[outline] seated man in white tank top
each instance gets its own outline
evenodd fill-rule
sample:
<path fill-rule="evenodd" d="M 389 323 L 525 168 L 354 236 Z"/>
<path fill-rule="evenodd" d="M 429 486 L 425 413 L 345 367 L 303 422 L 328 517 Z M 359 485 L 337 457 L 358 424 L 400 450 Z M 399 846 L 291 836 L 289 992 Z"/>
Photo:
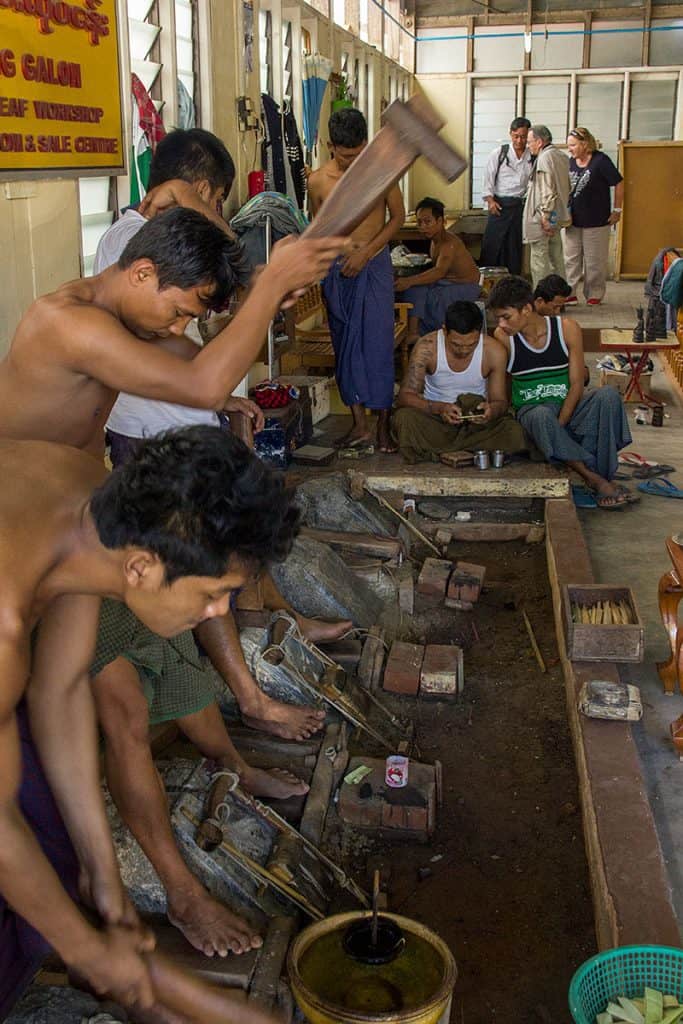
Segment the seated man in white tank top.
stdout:
<path fill-rule="evenodd" d="M 456 301 L 447 308 L 444 327 L 421 338 L 414 347 L 407 372 L 397 399 L 397 410 L 393 419 L 393 429 L 402 455 L 407 462 L 438 461 L 441 453 L 481 449 L 499 449 L 509 453 L 526 452 L 528 447 L 522 428 L 509 413 L 506 378 L 506 355 L 501 343 L 486 335 L 481 308 L 473 301 Z"/>

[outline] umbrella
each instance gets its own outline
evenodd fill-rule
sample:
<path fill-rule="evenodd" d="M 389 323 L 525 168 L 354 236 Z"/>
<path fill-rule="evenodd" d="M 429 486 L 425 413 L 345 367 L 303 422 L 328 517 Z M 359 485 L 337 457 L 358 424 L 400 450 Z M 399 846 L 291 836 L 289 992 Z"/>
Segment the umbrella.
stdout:
<path fill-rule="evenodd" d="M 303 124 L 304 134 L 307 150 L 312 151 L 317 142 L 320 113 L 324 95 L 332 68 L 332 61 L 318 53 L 304 56 L 303 61 Z"/>

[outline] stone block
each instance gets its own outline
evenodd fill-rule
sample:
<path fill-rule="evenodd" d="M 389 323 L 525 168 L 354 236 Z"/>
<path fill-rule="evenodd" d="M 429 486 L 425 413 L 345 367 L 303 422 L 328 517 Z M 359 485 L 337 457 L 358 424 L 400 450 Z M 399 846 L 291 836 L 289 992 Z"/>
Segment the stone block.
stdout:
<path fill-rule="evenodd" d="M 424 654 L 424 647 L 396 640 L 392 646 L 384 673 L 383 687 L 385 691 L 408 696 L 414 696 L 418 693 L 420 682 L 420 675 Z"/>
<path fill-rule="evenodd" d="M 427 558 L 424 562 L 417 582 L 417 592 L 439 602 L 443 602 L 448 582 L 453 568 L 451 561 L 432 558 Z"/>
<path fill-rule="evenodd" d="M 453 699 L 464 690 L 464 680 L 463 649 L 456 645 L 428 645 L 425 650 L 425 654 L 422 666 L 420 685 L 420 695 L 445 699 Z"/>
<path fill-rule="evenodd" d="M 446 606 L 451 607 L 460 607 L 464 604 L 470 606 L 478 600 L 480 595 L 485 576 L 486 570 L 484 566 L 458 561 L 451 576 L 446 593 Z"/>
<path fill-rule="evenodd" d="M 399 587 L 399 606 L 401 610 L 407 614 L 412 615 L 414 611 L 414 582 L 412 576 L 405 576 L 400 582 Z"/>

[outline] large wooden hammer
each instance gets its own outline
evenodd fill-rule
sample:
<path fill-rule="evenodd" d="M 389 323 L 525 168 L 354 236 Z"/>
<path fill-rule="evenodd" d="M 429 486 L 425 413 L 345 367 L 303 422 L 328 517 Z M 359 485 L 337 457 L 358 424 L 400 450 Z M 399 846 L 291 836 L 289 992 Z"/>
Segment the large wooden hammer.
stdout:
<path fill-rule="evenodd" d="M 355 160 L 323 203 L 313 221 L 303 234 L 309 237 L 340 236 L 350 234 L 420 155 L 425 156 L 450 184 L 457 179 L 467 167 L 467 162 L 437 134 L 444 124 L 425 98 L 417 95 L 404 102 L 397 100 L 389 105 L 383 115 L 383 127 Z"/>

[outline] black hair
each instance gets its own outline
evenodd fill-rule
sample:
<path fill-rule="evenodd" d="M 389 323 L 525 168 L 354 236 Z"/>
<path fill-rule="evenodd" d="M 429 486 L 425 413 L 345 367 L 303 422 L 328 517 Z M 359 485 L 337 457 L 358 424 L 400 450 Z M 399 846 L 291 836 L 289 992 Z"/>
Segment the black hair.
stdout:
<path fill-rule="evenodd" d="M 183 289 L 204 285 L 214 285 L 210 305 L 217 307 L 223 304 L 233 291 L 243 263 L 243 253 L 240 245 L 202 214 L 187 208 L 175 207 L 147 221 L 127 243 L 118 261 L 119 269 L 127 269 L 135 260 L 147 258 L 154 263 L 160 290 L 173 286 Z"/>
<path fill-rule="evenodd" d="M 445 315 L 445 327 L 447 332 L 452 331 L 461 335 L 469 334 L 475 331 L 481 331 L 483 324 L 483 316 L 482 311 L 478 305 L 472 301 L 458 300 L 448 306 Z"/>
<path fill-rule="evenodd" d="M 548 303 L 558 296 L 565 298 L 571 296 L 571 287 L 565 279 L 559 275 L 552 274 L 547 276 L 538 282 L 533 293 L 533 300 L 540 299 Z"/>
<path fill-rule="evenodd" d="M 212 133 L 200 128 L 194 128 L 187 130 L 176 129 L 172 131 L 159 142 L 151 162 L 148 189 L 151 189 L 172 179 L 180 179 L 191 184 L 207 179 L 213 191 L 223 187 L 227 195 L 235 177 L 235 167 L 232 157 L 222 141 Z"/>
<path fill-rule="evenodd" d="M 367 141 L 368 135 L 366 119 L 361 111 L 355 108 L 344 108 L 332 113 L 328 123 L 328 131 L 332 145 L 347 148 L 356 148 Z"/>
<path fill-rule="evenodd" d="M 164 565 L 168 585 L 180 577 L 195 576 L 220 577 L 226 573 L 231 555 L 259 567 L 270 561 L 282 561 L 289 552 L 298 528 L 299 512 L 293 502 L 293 492 L 286 491 L 284 476 L 270 469 L 236 437 L 216 426 L 201 425 L 173 431 L 145 440 L 130 460 L 118 467 L 94 493 L 89 504 L 100 542 L 109 549 L 137 546 L 156 554 Z"/>
<path fill-rule="evenodd" d="M 531 128 L 531 124 L 530 120 L 524 117 L 518 117 L 513 119 L 510 125 L 510 131 L 517 130 L 521 128 L 525 128 L 527 129 Z"/>
<path fill-rule="evenodd" d="M 437 199 L 430 197 L 426 197 L 416 204 L 416 212 L 422 209 L 429 209 L 435 217 L 443 219 L 445 214 L 445 207 L 443 203 Z"/>
<path fill-rule="evenodd" d="M 510 275 L 499 279 L 492 289 L 488 297 L 487 306 L 493 310 L 511 307 L 519 310 L 528 305 L 533 305 L 533 294 L 530 285 L 524 278 Z"/>

